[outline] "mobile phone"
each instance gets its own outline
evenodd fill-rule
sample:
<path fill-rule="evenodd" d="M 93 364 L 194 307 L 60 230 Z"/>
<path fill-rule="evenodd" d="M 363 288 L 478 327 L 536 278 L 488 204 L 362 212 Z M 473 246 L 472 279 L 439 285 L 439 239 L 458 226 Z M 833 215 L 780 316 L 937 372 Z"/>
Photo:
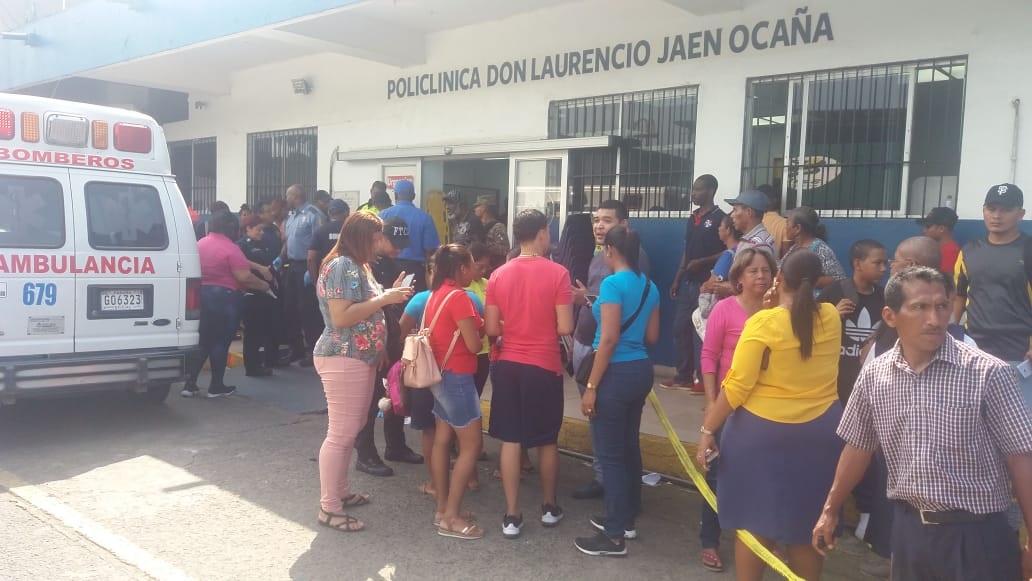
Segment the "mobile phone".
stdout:
<path fill-rule="evenodd" d="M 706 465 L 709 467 L 715 459 L 719 457 L 720 453 L 719 451 L 715 451 L 711 449 L 707 449 L 705 452 Z"/>
<path fill-rule="evenodd" d="M 404 287 L 411 287 L 413 284 L 415 275 L 416 274 L 412 273 L 407 275 L 403 278 L 401 286 Z"/>
<path fill-rule="evenodd" d="M 1026 359 L 1017 365 L 1017 369 L 1023 378 L 1027 378 L 1032 377 L 1032 362 Z"/>

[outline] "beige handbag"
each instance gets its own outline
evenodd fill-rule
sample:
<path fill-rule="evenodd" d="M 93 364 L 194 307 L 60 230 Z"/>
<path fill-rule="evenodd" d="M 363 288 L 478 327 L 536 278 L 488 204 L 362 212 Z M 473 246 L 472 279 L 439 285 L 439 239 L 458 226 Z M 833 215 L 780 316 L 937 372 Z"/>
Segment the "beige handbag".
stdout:
<path fill-rule="evenodd" d="M 402 377 L 404 385 L 409 388 L 428 388 L 442 381 L 441 369 L 437 364 L 429 342 L 429 337 L 444 307 L 453 295 L 465 291 L 453 290 L 445 298 L 440 305 L 428 328 L 424 327 L 426 310 L 424 310 L 420 323 L 420 331 L 406 336 L 402 357 L 403 370 Z M 458 339 L 460 332 L 456 329 L 449 348 L 442 363 L 442 367 L 450 357 Z"/>

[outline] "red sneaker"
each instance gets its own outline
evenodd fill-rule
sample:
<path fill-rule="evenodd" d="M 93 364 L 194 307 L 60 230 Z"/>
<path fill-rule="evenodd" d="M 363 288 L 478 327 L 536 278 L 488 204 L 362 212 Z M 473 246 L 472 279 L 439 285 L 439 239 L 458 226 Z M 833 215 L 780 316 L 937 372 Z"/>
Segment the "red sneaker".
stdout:
<path fill-rule="evenodd" d="M 690 387 L 690 391 L 691 395 L 705 395 L 705 389 L 702 383 L 698 382 Z"/>
<path fill-rule="evenodd" d="M 693 386 L 689 384 L 679 382 L 673 379 L 659 383 L 660 387 L 670 390 L 692 390 Z"/>

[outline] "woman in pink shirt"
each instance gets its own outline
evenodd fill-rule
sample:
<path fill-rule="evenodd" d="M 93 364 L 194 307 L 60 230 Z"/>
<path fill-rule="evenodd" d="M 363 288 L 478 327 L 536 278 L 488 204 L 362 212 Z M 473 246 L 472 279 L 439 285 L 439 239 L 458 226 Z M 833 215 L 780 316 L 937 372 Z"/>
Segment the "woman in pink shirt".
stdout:
<path fill-rule="evenodd" d="M 211 359 L 211 380 L 207 395 L 210 398 L 232 395 L 236 387 L 224 385 L 224 376 L 230 344 L 240 324 L 240 313 L 243 288 L 265 292 L 269 290 L 269 284 L 251 272 L 251 265 L 234 240 L 239 228 L 236 217 L 227 211 L 218 211 L 208 220 L 208 234 L 197 243 L 201 269 L 201 312 L 199 332 L 200 357 L 192 361 L 188 373 L 188 379 L 181 393 L 182 397 L 192 397 L 200 393 L 196 381 L 205 361 Z"/>
<path fill-rule="evenodd" d="M 737 252 L 728 277 L 735 294 L 720 301 L 714 306 L 708 319 L 701 354 L 701 364 L 702 378 L 708 405 L 712 405 L 717 399 L 719 387 L 730 368 L 736 347 L 747 319 L 762 308 L 763 298 L 772 283 L 777 264 L 769 253 L 752 248 L 745 248 Z M 700 558 L 702 565 L 707 569 L 718 572 L 723 570 L 723 564 L 718 551 L 721 530 L 717 514 L 704 502 L 702 509 L 702 525 L 700 531 L 702 550 Z M 706 474 L 706 481 L 712 489 L 716 488 L 718 461 L 715 457 L 708 462 L 709 468 Z"/>

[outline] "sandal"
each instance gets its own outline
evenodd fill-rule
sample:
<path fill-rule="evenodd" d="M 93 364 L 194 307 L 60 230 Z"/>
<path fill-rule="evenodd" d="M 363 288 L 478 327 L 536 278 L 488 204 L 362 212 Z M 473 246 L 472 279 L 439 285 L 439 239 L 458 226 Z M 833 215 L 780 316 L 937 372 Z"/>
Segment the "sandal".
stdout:
<path fill-rule="evenodd" d="M 475 524 L 468 524 L 460 530 L 457 531 L 440 525 L 437 530 L 439 535 L 441 536 L 466 540 L 474 540 L 482 538 L 484 534 L 483 530 Z"/>
<path fill-rule="evenodd" d="M 418 486 L 418 490 L 423 494 L 431 497 L 436 499 L 436 492 L 432 488 L 432 483 L 428 482 L 425 482 Z"/>
<path fill-rule="evenodd" d="M 350 508 L 362 506 L 370 504 L 370 497 L 366 494 L 351 494 L 341 499 L 343 507 Z"/>
<path fill-rule="evenodd" d="M 704 568 L 710 571 L 717 572 L 724 572 L 724 566 L 717 550 L 712 548 L 706 548 L 708 549 L 703 549 L 700 555 L 700 561 Z"/>
<path fill-rule="evenodd" d="M 457 518 L 467 521 L 475 521 L 477 515 L 470 510 L 460 511 L 460 512 Z M 433 521 L 433 527 L 440 527 L 442 522 L 438 515 L 440 513 L 435 513 Z"/>
<path fill-rule="evenodd" d="M 321 509 L 318 519 L 320 525 L 343 532 L 356 532 L 364 530 L 364 523 L 358 519 L 346 513 L 331 513 Z M 335 523 L 333 519 L 339 519 Z"/>

